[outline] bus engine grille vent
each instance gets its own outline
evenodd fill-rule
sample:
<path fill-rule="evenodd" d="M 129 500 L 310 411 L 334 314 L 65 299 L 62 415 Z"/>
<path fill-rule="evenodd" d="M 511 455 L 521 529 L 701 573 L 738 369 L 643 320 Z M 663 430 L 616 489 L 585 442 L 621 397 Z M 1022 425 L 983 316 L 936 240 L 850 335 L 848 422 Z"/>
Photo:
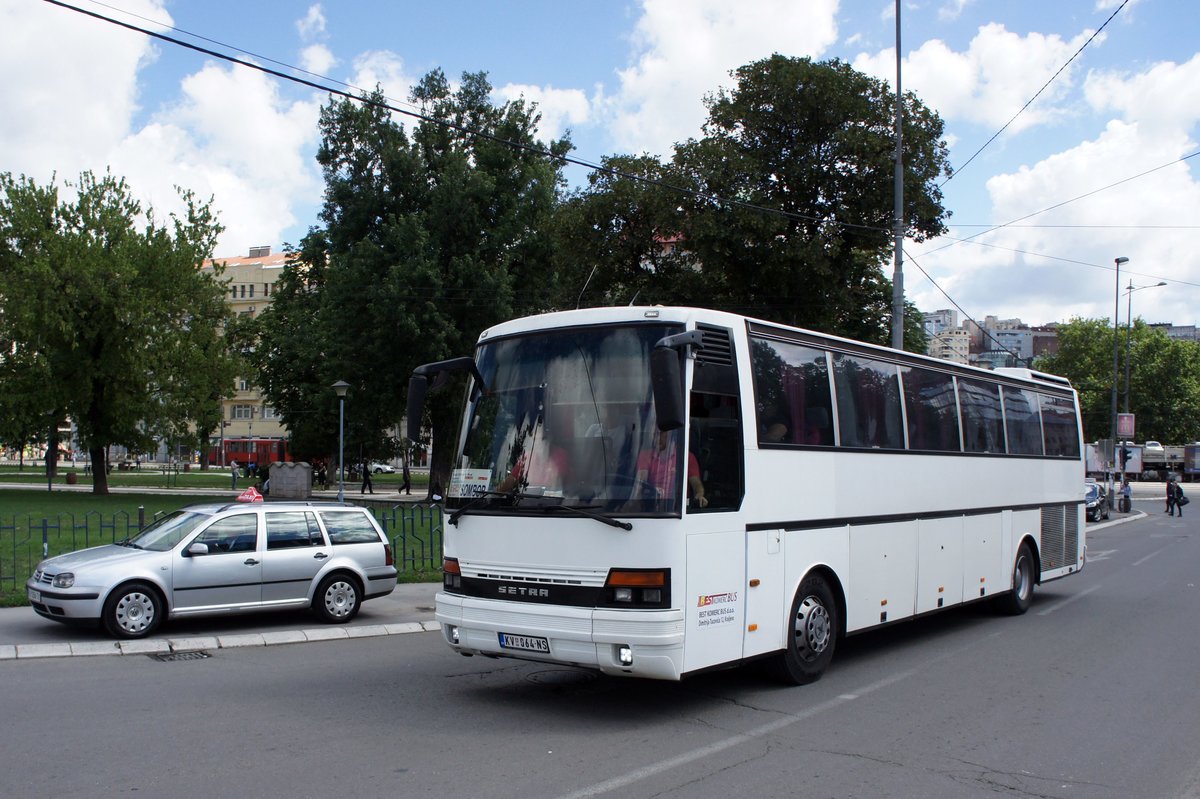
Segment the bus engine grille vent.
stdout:
<path fill-rule="evenodd" d="M 696 354 L 696 362 L 727 366 L 733 364 L 732 346 L 728 330 L 720 328 L 714 328 L 703 325 L 697 325 L 697 330 L 702 334 L 702 346 Z"/>
<path fill-rule="evenodd" d="M 1077 506 L 1073 505 L 1043 507 L 1041 513 L 1041 564 L 1043 572 L 1061 568 L 1075 563 L 1078 547 L 1079 528 Z"/>

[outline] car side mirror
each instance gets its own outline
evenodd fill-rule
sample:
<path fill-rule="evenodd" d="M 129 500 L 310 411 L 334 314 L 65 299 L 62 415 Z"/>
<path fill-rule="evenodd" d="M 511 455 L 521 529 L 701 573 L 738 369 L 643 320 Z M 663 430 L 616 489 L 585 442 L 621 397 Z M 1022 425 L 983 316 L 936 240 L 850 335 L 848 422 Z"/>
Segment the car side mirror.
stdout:
<path fill-rule="evenodd" d="M 187 553 L 192 556 L 206 555 L 209 554 L 209 549 L 207 544 L 199 542 L 195 542 L 190 545 L 187 550 Z"/>

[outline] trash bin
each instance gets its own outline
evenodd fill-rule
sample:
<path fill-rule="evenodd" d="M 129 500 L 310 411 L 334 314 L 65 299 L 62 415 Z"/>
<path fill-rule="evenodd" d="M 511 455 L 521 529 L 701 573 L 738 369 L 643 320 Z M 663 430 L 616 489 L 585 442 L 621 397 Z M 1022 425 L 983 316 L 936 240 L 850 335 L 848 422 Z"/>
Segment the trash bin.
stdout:
<path fill-rule="evenodd" d="M 73 471 L 66 472 L 66 485 L 77 485 L 77 473 Z"/>

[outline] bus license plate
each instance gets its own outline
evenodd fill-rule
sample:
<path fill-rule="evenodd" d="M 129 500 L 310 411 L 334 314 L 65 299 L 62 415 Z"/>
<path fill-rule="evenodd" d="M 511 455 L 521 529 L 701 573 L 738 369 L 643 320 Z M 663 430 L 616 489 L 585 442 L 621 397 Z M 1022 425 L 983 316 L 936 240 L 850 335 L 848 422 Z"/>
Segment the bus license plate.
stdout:
<path fill-rule="evenodd" d="M 41 594 L 38 590 L 31 588 L 27 588 L 28 597 L 30 601 L 35 602 L 41 602 Z"/>
<path fill-rule="evenodd" d="M 547 638 L 511 634 L 502 632 L 498 633 L 499 645 L 503 648 L 550 654 L 550 649 Z"/>

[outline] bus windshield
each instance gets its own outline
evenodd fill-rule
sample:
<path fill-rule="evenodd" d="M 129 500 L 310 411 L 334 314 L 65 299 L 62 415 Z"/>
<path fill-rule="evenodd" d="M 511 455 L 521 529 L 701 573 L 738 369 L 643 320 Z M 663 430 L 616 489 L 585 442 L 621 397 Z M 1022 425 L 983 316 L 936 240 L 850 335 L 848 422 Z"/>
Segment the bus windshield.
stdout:
<path fill-rule="evenodd" d="M 659 433 L 656 429 L 649 365 L 650 353 L 658 339 L 681 330 L 677 325 L 645 324 L 546 331 L 482 343 L 477 352 L 477 364 L 487 389 L 469 406 L 461 452 L 446 493 L 447 508 L 490 513 L 540 512 L 563 505 L 617 514 L 678 514 L 682 495 L 683 430 Z"/>

